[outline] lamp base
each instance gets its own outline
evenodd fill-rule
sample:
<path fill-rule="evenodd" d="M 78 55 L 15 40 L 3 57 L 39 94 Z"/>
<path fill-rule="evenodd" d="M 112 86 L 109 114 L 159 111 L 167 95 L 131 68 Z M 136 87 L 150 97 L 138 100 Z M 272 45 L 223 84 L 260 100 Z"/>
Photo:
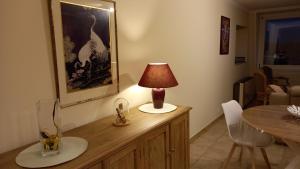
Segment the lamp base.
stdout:
<path fill-rule="evenodd" d="M 138 109 L 143 112 L 146 113 L 159 114 L 171 112 L 177 109 L 177 106 L 167 103 L 165 103 L 163 104 L 163 108 L 158 109 L 154 108 L 153 103 L 148 103 L 150 104 L 146 104 L 139 106 L 139 108 Z"/>
<path fill-rule="evenodd" d="M 163 88 L 153 88 L 152 91 L 152 95 L 153 105 L 155 109 L 159 109 L 163 108 L 164 101 L 165 95 L 165 89 Z"/>

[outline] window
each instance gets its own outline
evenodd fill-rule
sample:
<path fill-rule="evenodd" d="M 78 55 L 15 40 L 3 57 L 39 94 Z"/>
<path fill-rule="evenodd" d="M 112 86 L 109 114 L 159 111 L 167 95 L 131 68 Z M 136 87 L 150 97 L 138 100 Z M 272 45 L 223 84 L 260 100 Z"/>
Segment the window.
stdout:
<path fill-rule="evenodd" d="M 287 12 L 272 14 L 268 14 L 260 15 L 259 17 L 258 52 L 258 65 L 276 65 L 280 66 L 289 65 L 287 66 L 296 65 L 300 65 L 300 12 L 298 11 L 296 12 Z"/>
<path fill-rule="evenodd" d="M 289 18 L 287 19 L 267 20 L 265 29 L 264 56 L 264 65 L 300 65 L 300 18 Z"/>

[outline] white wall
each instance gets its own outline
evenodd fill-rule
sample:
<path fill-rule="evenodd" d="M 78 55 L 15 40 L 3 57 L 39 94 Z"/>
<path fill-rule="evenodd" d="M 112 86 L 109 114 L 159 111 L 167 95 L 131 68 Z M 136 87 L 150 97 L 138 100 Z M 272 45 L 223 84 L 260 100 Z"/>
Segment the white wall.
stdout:
<path fill-rule="evenodd" d="M 236 41 L 235 46 L 236 44 L 236 51 L 235 49 L 236 55 L 236 57 L 244 57 L 248 58 L 249 39 L 248 40 L 249 35 L 249 32 L 247 27 L 240 27 L 236 29 Z"/>
<path fill-rule="evenodd" d="M 178 87 L 168 89 L 167 94 L 167 98 L 170 102 L 178 104 L 189 105 L 193 107 L 191 114 L 191 137 L 222 113 L 220 104 L 232 98 L 232 90 L 234 81 L 248 74 L 248 64 L 234 65 L 235 39 L 235 29 L 236 25 L 247 26 L 248 20 L 248 14 L 240 9 L 230 1 L 224 0 L 200 0 L 190 0 L 186 1 L 178 0 L 163 0 L 165 1 L 154 0 L 148 5 L 138 0 L 131 0 L 128 5 L 128 1 L 120 0 L 118 2 L 120 15 L 119 19 L 120 33 L 123 29 L 122 20 L 128 24 L 128 33 L 131 27 L 133 32 L 137 23 L 142 22 L 146 23 L 146 27 L 142 28 L 139 27 L 137 32 L 143 32 L 140 36 L 143 40 L 140 46 L 149 50 L 139 55 L 148 61 L 155 60 L 168 62 L 174 72 L 179 83 Z M 221 15 L 231 18 L 230 55 L 219 55 L 219 51 L 220 21 Z M 132 39 L 133 43 L 137 38 L 133 35 Z M 134 20 L 135 16 L 138 16 L 139 20 Z M 149 9 L 143 5 L 151 6 Z M 133 22 L 127 22 L 128 19 Z M 130 13 L 124 12 L 129 10 Z"/>
<path fill-rule="evenodd" d="M 166 101 L 176 104 L 187 105 L 194 107 L 191 113 L 191 137 L 221 114 L 220 103 L 231 99 L 233 82 L 248 74 L 248 64 L 234 65 L 235 24 L 247 26 L 247 13 L 241 10 L 229 0 L 190 0 L 186 1 L 176 0 L 117 0 L 120 72 L 121 80 L 121 93 L 115 96 L 63 109 L 63 128 L 67 130 L 103 117 L 112 113 L 112 102 L 117 97 L 125 97 L 134 106 L 150 100 L 150 90 L 131 85 L 137 82 L 148 62 L 162 61 L 169 63 L 179 83 L 178 87 L 167 89 Z M 1 78 L 0 89 L 1 96 L 0 105 L 0 153 L 37 140 L 37 127 L 35 115 L 35 104 L 38 99 L 55 98 L 54 70 L 53 65 L 47 4 L 45 0 L 32 0 L 28 1 L 16 0 L 1 0 L 0 5 L 0 65 L 0 74 Z M 219 55 L 220 18 L 221 14 L 231 19 L 230 55 Z"/>

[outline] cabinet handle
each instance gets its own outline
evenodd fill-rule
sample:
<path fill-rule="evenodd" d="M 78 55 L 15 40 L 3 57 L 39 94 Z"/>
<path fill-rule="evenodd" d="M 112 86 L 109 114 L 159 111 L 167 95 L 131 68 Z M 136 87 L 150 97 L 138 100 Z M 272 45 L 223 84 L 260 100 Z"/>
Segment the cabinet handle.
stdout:
<path fill-rule="evenodd" d="M 167 154 L 169 156 L 170 156 L 175 152 L 175 148 L 171 148 Z"/>

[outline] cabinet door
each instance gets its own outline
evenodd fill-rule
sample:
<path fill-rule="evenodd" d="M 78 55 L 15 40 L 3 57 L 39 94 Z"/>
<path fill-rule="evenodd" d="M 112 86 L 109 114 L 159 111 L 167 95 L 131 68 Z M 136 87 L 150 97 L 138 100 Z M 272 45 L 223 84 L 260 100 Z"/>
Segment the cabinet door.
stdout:
<path fill-rule="evenodd" d="M 189 117 L 187 112 L 185 115 L 183 115 L 176 119 L 171 122 L 170 129 L 170 135 L 171 133 L 170 140 L 171 163 L 171 169 L 189 169 Z"/>
<path fill-rule="evenodd" d="M 102 169 L 102 163 L 100 163 L 98 164 L 93 166 L 88 169 Z"/>
<path fill-rule="evenodd" d="M 122 150 L 117 152 L 113 155 L 108 158 L 109 159 L 104 160 L 104 169 L 137 169 L 139 168 L 138 165 L 140 155 L 140 151 L 138 151 L 138 148 L 136 144 L 132 144 L 134 145 L 129 146 Z"/>
<path fill-rule="evenodd" d="M 144 169 L 169 169 L 169 126 L 164 126 L 157 129 L 146 135 L 144 139 L 143 152 L 143 159 Z"/>

